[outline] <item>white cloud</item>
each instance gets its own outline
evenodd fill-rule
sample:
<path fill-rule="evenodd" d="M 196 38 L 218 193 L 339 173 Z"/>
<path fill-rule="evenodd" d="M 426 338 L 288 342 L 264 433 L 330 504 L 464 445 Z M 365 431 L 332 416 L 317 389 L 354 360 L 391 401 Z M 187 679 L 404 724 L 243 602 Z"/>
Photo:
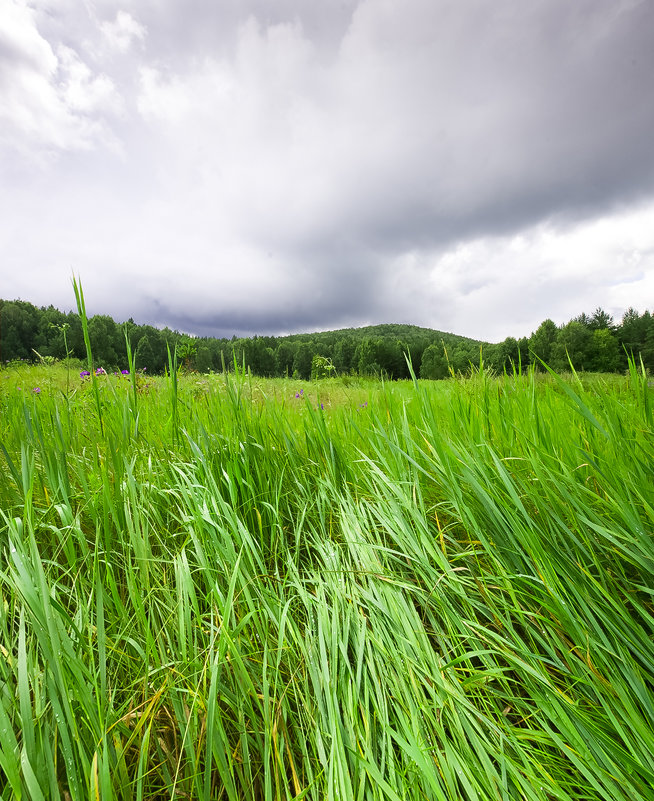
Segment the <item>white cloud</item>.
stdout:
<path fill-rule="evenodd" d="M 436 257 L 429 273 L 428 291 L 434 301 L 432 321 L 445 320 L 447 329 L 482 339 L 501 340 L 508 336 L 528 335 L 548 316 L 560 325 L 584 311 L 590 314 L 599 305 L 619 319 L 623 311 L 631 305 L 650 304 L 654 294 L 654 230 L 647 222 L 654 218 L 654 205 L 650 203 L 638 208 L 608 215 L 573 226 L 556 227 L 550 223 L 523 230 L 519 237 L 490 237 L 466 241 Z"/>
<path fill-rule="evenodd" d="M 105 119 L 106 115 L 118 114 L 122 109 L 122 100 L 112 80 L 104 74 L 95 74 L 73 48 L 62 45 L 53 46 L 39 33 L 35 10 L 20 0 L 11 0 L 3 12 L 3 24 L 0 28 L 0 88 L 1 92 L 0 115 L 2 129 L 0 144 L 21 153 L 23 157 L 38 159 L 54 150 L 86 150 L 99 144 L 116 144 Z"/>
<path fill-rule="evenodd" d="M 49 43 L 41 37 L 36 28 L 35 19 L 35 13 L 32 7 L 22 0 L 11 0 L 3 5 L 2 14 L 2 24 L 0 28 L 0 52 L 2 56 L 3 79 L 7 77 L 5 71 L 13 59 L 39 73 L 53 74 L 56 68 L 57 61 Z"/>
<path fill-rule="evenodd" d="M 58 86 L 58 94 L 68 110 L 73 113 L 84 114 L 120 114 L 123 110 L 123 102 L 112 80 L 104 74 L 94 75 L 88 65 L 81 61 L 77 53 L 69 47 L 61 46 L 57 49 L 58 63 L 58 69 L 61 76 Z"/>
<path fill-rule="evenodd" d="M 140 23 L 128 12 L 124 10 L 118 10 L 114 22 L 104 21 L 101 25 L 101 31 L 106 41 L 110 48 L 124 54 L 129 50 L 135 40 L 143 42 L 146 36 L 146 28 Z"/>

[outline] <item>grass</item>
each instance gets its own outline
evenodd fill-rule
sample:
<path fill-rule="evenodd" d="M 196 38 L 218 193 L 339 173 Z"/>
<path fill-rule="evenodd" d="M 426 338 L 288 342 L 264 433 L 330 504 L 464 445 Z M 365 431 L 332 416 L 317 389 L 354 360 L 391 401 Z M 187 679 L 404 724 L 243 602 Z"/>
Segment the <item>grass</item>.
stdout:
<path fill-rule="evenodd" d="M 68 384 L 60 367 L 11 367 L 0 372 L 0 548 L 0 796 L 4 799 L 389 799 L 480 800 L 653 799 L 654 666 L 652 422 L 647 378 L 633 365 L 628 377 L 488 376 L 444 382 L 403 382 L 258 380 L 245 375 L 103 376 Z"/>

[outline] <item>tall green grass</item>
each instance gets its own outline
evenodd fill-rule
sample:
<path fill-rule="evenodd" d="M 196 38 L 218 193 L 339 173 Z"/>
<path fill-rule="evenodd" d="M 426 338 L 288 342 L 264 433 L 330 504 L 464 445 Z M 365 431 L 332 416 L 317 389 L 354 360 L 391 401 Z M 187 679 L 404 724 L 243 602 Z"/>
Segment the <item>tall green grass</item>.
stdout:
<path fill-rule="evenodd" d="M 654 733 L 653 482 L 654 447 L 648 379 L 635 364 L 628 377 L 612 379 L 480 373 L 468 380 L 392 383 L 326 381 L 304 387 L 291 381 L 250 379 L 241 372 L 219 376 L 178 375 L 173 353 L 168 378 L 101 376 L 64 394 L 65 374 L 57 368 L 18 368 L 1 371 L 0 578 L 0 796 L 5 799 L 436 799 L 558 799 L 654 799 Z"/>

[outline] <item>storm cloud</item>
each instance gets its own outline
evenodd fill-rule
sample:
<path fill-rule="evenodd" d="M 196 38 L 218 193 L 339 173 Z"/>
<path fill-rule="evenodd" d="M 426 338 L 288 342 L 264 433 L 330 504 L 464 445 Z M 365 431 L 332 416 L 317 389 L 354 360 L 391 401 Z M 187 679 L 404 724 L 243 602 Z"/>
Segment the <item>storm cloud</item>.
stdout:
<path fill-rule="evenodd" d="M 654 84 L 654 4 L 648 0 L 544 0 L 531 3 L 429 0 L 316 3 L 221 0 L 215 3 L 136 0 L 123 9 L 107 2 L 9 0 L 0 11 L 0 240 L 3 270 L 0 296 L 71 308 L 70 271 L 82 276 L 89 310 L 206 335 L 286 333 L 382 322 L 409 322 L 491 340 L 530 334 L 546 316 L 559 322 L 600 305 L 614 314 L 654 299 Z"/>

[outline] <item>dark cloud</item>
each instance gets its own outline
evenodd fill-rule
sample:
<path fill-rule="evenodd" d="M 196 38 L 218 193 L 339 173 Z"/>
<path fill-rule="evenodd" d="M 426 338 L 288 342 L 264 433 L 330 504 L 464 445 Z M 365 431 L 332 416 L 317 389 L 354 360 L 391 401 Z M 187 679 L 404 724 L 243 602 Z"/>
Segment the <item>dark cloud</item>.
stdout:
<path fill-rule="evenodd" d="M 449 31 L 433 32 L 437 42 L 427 57 L 420 58 L 408 47 L 397 57 L 408 80 L 398 85 L 382 83 L 380 103 L 408 112 L 385 156 L 391 157 L 387 165 L 364 159 L 357 177 L 357 189 L 349 195 L 351 209 L 365 231 L 383 242 L 425 241 L 434 245 L 463 237 L 510 232 L 550 217 L 579 219 L 651 195 L 654 184 L 654 155 L 650 134 L 654 124 L 654 4 L 644 3 L 622 8 L 601 3 L 551 4 L 483 4 L 477 27 L 469 14 L 470 27 L 443 58 L 439 45 Z M 383 77 L 397 66 L 380 52 L 376 54 Z"/>
<path fill-rule="evenodd" d="M 33 8 L 12 0 L 5 25 L 0 24 L 0 177 L 0 245 L 12 270 L 3 292 L 46 303 L 68 295 L 71 268 L 82 274 L 97 309 L 203 334 L 295 331 L 401 319 L 488 338 L 577 312 L 580 303 L 619 307 L 629 292 L 654 292 L 653 232 L 646 221 L 654 200 L 654 83 L 654 4 L 648 0 L 536 0 L 530 3 L 440 0 L 309 2 L 136 0 L 123 10 L 107 0 L 81 6 L 74 0 L 40 0 Z M 642 275 L 635 284 L 619 278 Z"/>

